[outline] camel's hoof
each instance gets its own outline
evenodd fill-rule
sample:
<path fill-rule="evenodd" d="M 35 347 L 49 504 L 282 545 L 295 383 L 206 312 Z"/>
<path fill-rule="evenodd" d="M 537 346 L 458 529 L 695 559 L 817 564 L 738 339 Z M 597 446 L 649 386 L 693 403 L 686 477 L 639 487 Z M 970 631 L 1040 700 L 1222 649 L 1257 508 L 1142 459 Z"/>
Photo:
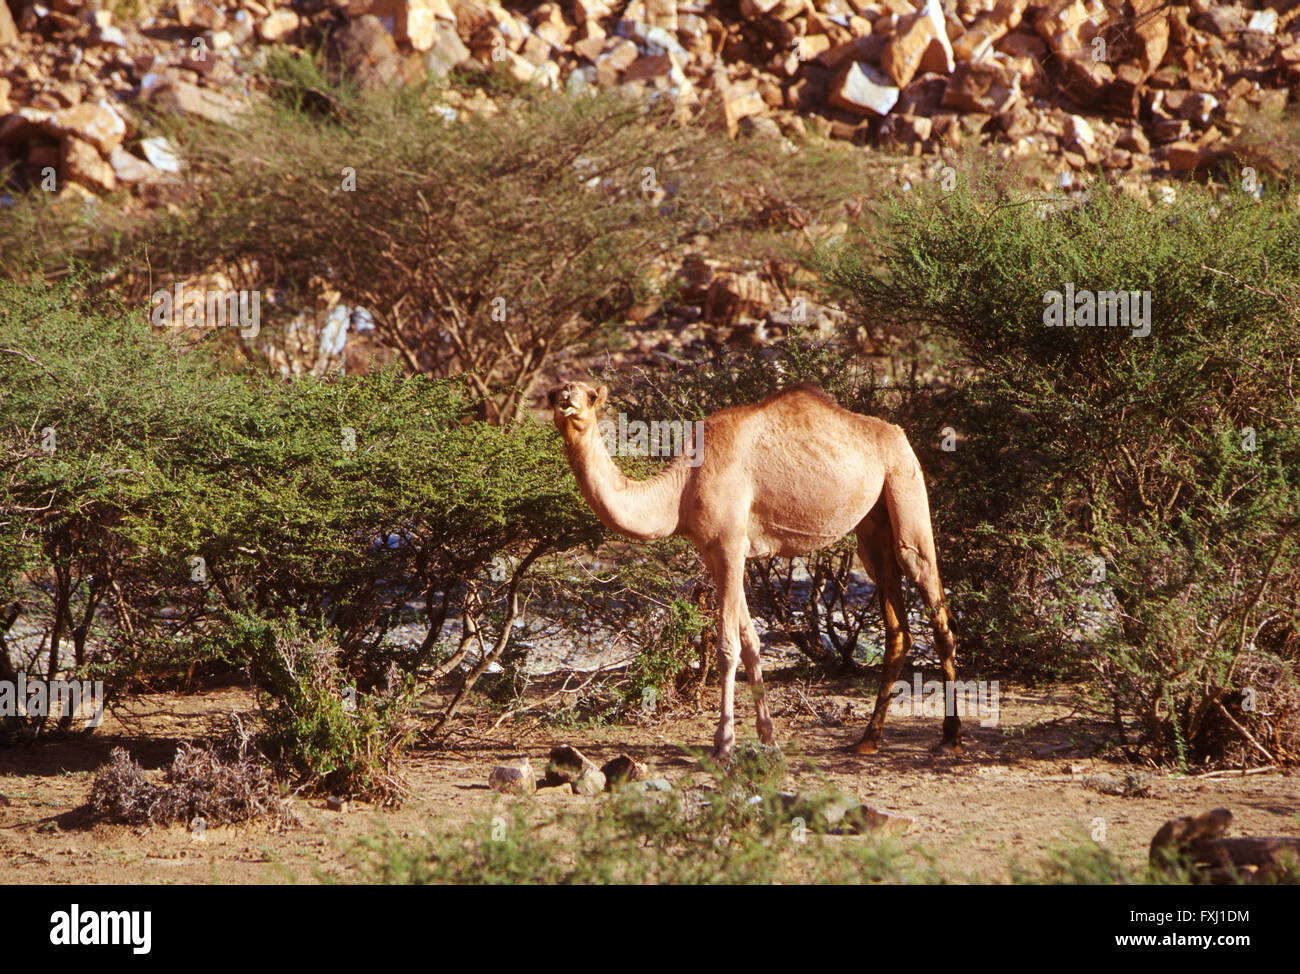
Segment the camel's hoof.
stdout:
<path fill-rule="evenodd" d="M 863 754 L 871 754 L 877 752 L 879 745 L 879 741 L 863 738 L 855 743 L 847 746 L 846 748 L 850 753 Z"/>
<path fill-rule="evenodd" d="M 734 736 L 716 737 L 710 755 L 711 761 L 720 766 L 725 766 L 730 760 L 734 751 L 735 743 Z"/>
<path fill-rule="evenodd" d="M 937 753 L 944 753 L 956 755 L 964 753 L 964 745 L 960 739 L 944 739 L 934 746 L 933 751 Z"/>

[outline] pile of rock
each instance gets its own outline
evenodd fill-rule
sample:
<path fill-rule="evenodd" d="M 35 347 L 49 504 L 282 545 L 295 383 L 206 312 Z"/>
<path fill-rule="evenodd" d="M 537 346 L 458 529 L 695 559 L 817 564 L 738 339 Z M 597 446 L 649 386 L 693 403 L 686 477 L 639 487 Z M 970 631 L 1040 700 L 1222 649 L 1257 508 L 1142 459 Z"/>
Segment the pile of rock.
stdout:
<path fill-rule="evenodd" d="M 730 132 L 803 133 L 810 126 L 822 134 L 917 154 L 973 139 L 1006 143 L 1005 155 L 1046 157 L 1055 169 L 1144 170 L 1162 162 L 1179 172 L 1212 162 L 1226 134 L 1249 108 L 1279 108 L 1300 76 L 1300 7 L 1278 0 L 1248 6 L 1137 0 L 740 0 L 739 4 L 677 3 L 654 0 L 546 2 L 521 13 L 475 0 L 353 0 L 352 12 L 368 11 L 437 72 L 470 66 L 553 87 L 622 86 L 674 101 L 685 114 L 707 113 Z"/>
<path fill-rule="evenodd" d="M 58 191 L 109 192 L 121 186 L 144 186 L 174 178 L 184 168 L 173 147 L 163 139 L 138 139 L 137 106 L 147 102 L 217 121 L 231 121 L 247 104 L 247 90 L 237 65 L 259 44 L 279 42 L 297 30 L 302 19 L 292 9 L 267 7 L 254 0 L 240 0 L 238 8 L 183 0 L 164 15 L 151 16 L 131 24 L 115 24 L 112 12 L 86 0 L 52 0 L 47 4 L 22 1 L 19 13 L 0 0 L 0 166 L 14 185 Z"/>
<path fill-rule="evenodd" d="M 1300 7 L 1282 0 L 1256 0 L 1252 6 L 1154 0 L 746 0 L 722 4 L 660 0 L 571 0 L 505 7 L 492 0 L 309 0 L 276 6 L 272 0 L 183 0 L 134 24 L 120 24 L 93 0 L 0 0 L 0 165 L 20 184 L 103 192 L 122 184 L 144 185 L 181 168 L 169 145 L 135 146 L 134 106 L 145 101 L 221 122 L 234 118 L 249 98 L 244 69 L 260 65 L 266 44 L 315 43 L 328 34 L 333 57 L 364 87 L 392 86 L 457 69 L 491 71 L 550 87 L 624 87 L 647 97 L 670 99 L 684 115 L 703 116 L 732 133 L 799 134 L 808 131 L 917 155 L 971 140 L 1000 143 L 1003 156 L 1041 156 L 1058 172 L 1094 168 L 1142 173 L 1160 164 L 1184 172 L 1214 162 L 1234 125 L 1251 109 L 1279 110 L 1300 78 Z M 492 100 L 481 92 L 446 109 L 459 117 L 494 111 Z"/>
<path fill-rule="evenodd" d="M 489 787 L 501 793 L 525 796 L 534 794 L 540 789 L 554 789 L 591 798 L 619 786 L 639 783 L 659 786 L 662 779 L 650 779 L 648 766 L 622 753 L 600 767 L 574 747 L 561 744 L 549 752 L 545 776 L 537 778 L 527 757 L 509 761 L 495 767 L 489 775 Z"/>

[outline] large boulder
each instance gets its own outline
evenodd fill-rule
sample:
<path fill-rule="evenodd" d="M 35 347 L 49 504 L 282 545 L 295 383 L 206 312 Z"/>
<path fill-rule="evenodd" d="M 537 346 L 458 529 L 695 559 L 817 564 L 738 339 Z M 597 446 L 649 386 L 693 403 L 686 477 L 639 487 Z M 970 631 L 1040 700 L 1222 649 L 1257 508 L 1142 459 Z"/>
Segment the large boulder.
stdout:
<path fill-rule="evenodd" d="M 419 80 L 419 76 L 423 71 L 423 64 L 417 60 L 410 62 L 399 52 L 396 41 L 380 20 L 374 15 L 366 14 L 352 20 L 330 38 L 333 57 L 344 73 L 352 77 L 363 90 L 374 91 Z"/>

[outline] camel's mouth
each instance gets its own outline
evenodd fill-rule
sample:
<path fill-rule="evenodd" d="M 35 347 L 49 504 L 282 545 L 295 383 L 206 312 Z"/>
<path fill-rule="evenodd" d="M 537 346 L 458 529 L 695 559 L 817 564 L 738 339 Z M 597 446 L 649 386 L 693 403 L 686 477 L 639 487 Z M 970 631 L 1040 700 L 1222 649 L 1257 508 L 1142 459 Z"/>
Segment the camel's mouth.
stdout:
<path fill-rule="evenodd" d="M 561 405 L 558 410 L 561 415 L 568 416 L 575 416 L 579 415 L 581 410 L 576 404 L 570 402 Z"/>

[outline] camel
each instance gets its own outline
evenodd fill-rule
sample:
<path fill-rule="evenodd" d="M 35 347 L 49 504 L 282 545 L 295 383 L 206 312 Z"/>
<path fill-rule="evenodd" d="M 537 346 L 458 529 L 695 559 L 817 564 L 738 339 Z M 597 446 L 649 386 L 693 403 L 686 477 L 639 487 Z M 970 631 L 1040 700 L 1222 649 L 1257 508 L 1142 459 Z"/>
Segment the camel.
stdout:
<path fill-rule="evenodd" d="M 945 681 L 945 700 L 954 701 L 956 649 L 938 570 L 926 489 L 919 463 L 902 429 L 890 423 L 843 409 L 817 386 L 802 384 L 783 389 L 754 404 L 726 408 L 705 420 L 689 453 L 677 456 L 657 475 L 645 481 L 628 480 L 614 463 L 598 430 L 599 414 L 607 399 L 607 388 L 569 380 L 549 390 L 548 402 L 581 493 L 605 527 L 631 539 L 649 541 L 682 534 L 694 544 L 711 573 L 717 592 L 717 664 L 722 683 L 721 708 L 712 754 L 715 760 L 727 760 L 734 747 L 734 685 L 739 660 L 744 662 L 754 696 L 758 737 L 764 744 L 775 744 L 774 729 L 763 687 L 759 640 L 748 610 L 743 584 L 745 558 L 802 556 L 855 532 L 859 557 L 878 591 L 886 636 L 882 679 L 871 722 L 851 749 L 864 755 L 878 749 L 893 686 L 911 647 L 902 583 L 904 573 L 916 584 L 929 608 Z M 961 750 L 960 719 L 947 713 L 940 748 Z"/>

